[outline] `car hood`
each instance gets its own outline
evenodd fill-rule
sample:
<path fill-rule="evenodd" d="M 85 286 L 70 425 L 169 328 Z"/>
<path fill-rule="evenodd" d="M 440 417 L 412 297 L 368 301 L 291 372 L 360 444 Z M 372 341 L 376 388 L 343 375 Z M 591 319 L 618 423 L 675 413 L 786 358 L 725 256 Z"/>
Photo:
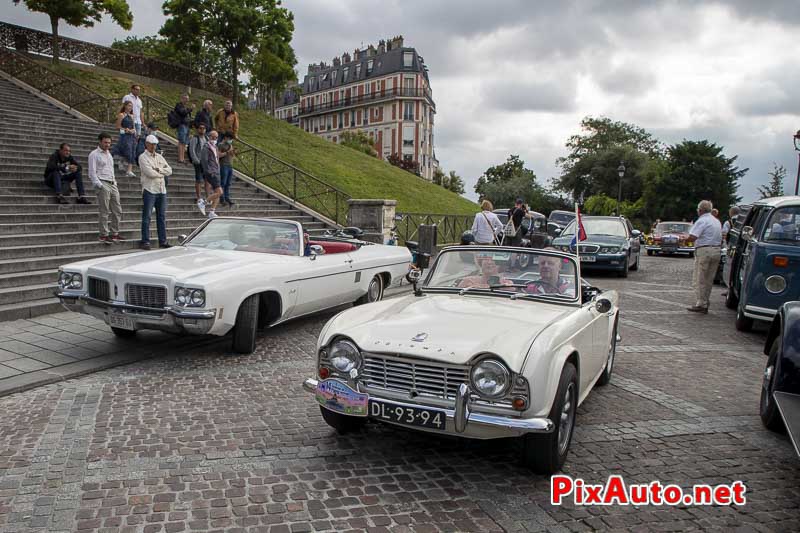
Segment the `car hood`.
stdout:
<path fill-rule="evenodd" d="M 607 235 L 587 235 L 587 240 L 581 241 L 580 245 L 590 244 L 594 244 L 602 246 L 623 246 L 627 241 L 626 237 Z M 572 235 L 568 236 L 560 237 L 554 240 L 554 245 L 559 246 L 570 246 L 572 239 Z"/>
<path fill-rule="evenodd" d="M 321 340 L 325 344 L 334 336 L 343 335 L 349 337 L 364 351 L 382 353 L 411 355 L 454 364 L 465 364 L 480 353 L 491 352 L 502 357 L 513 371 L 519 371 L 531 344 L 538 334 L 556 319 L 575 311 L 575 306 L 551 304 L 525 299 L 512 300 L 508 298 L 485 295 L 428 294 L 418 297 L 413 295 L 349 309 L 334 318 L 323 333 Z"/>
<path fill-rule="evenodd" d="M 122 274 L 126 273 L 164 276 L 183 279 L 196 277 L 240 267 L 250 264 L 269 265 L 267 264 L 286 265 L 296 259 L 292 256 L 287 256 L 237 251 L 215 250 L 178 246 L 169 249 L 122 255 L 92 260 L 85 265 L 91 270 Z"/>

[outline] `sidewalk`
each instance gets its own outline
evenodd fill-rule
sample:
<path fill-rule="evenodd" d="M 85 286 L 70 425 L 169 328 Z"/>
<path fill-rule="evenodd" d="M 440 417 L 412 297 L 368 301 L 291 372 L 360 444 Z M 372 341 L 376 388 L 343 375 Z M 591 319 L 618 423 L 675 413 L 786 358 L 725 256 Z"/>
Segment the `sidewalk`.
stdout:
<path fill-rule="evenodd" d="M 116 366 L 150 358 L 177 348 L 182 349 L 190 348 L 200 342 L 220 339 L 216 337 L 194 337 L 174 335 L 155 331 L 139 331 L 134 338 L 124 339 L 116 337 L 105 323 L 90 316 L 67 311 L 33 318 L 0 323 L 0 397 L 38 386 L 56 382 Z M 384 297 L 389 298 L 408 293 L 411 289 L 407 283 L 387 290 Z"/>

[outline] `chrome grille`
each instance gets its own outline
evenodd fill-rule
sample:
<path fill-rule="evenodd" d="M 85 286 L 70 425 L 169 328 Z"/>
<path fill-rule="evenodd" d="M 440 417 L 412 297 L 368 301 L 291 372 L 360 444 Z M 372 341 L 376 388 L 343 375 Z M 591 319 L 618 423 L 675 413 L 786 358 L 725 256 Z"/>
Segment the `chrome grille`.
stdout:
<path fill-rule="evenodd" d="M 110 301 L 110 290 L 109 281 L 93 277 L 88 277 L 88 286 L 89 296 L 92 298 L 103 301 Z"/>
<path fill-rule="evenodd" d="M 135 284 L 130 284 L 126 286 L 126 303 L 137 306 L 159 308 L 166 306 L 167 300 L 167 291 L 166 287 L 160 286 L 141 285 Z"/>
<path fill-rule="evenodd" d="M 599 245 L 585 244 L 580 244 L 579 249 L 580 253 L 597 253 L 599 249 Z"/>
<path fill-rule="evenodd" d="M 467 366 L 448 365 L 430 361 L 426 361 L 363 353 L 364 363 L 361 375 L 367 386 L 407 393 L 414 391 L 419 396 L 431 396 L 444 399 L 455 399 L 460 383 L 468 383 L 469 375 L 469 370 Z"/>

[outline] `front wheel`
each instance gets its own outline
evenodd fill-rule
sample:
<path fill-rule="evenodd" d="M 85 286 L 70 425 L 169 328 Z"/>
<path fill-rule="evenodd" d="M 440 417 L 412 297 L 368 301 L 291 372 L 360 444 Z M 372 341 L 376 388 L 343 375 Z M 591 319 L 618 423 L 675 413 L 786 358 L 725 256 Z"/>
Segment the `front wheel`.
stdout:
<path fill-rule="evenodd" d="M 737 312 L 737 315 L 735 321 L 735 328 L 739 331 L 747 332 L 751 330 L 753 326 L 753 319 L 744 315 L 744 310 L 740 307 Z"/>
<path fill-rule="evenodd" d="M 630 267 L 630 270 L 634 271 L 638 271 L 639 269 L 640 255 L 641 254 L 637 253 L 636 258 L 634 265 Z"/>
<path fill-rule="evenodd" d="M 626 257 L 624 260 L 624 265 L 622 269 L 618 273 L 619 277 L 626 278 L 628 277 L 629 265 L 629 259 L 626 255 Z"/>
<path fill-rule="evenodd" d="M 760 415 L 763 425 L 769 430 L 782 433 L 786 431 L 782 418 L 779 412 L 773 396 L 777 371 L 777 361 L 780 350 L 780 336 L 773 341 L 768 358 L 768 362 L 764 371 L 760 401 Z"/>
<path fill-rule="evenodd" d="M 340 434 L 347 434 L 361 429 L 366 424 L 366 417 L 356 417 L 344 415 L 330 410 L 322 406 L 320 406 L 321 415 L 326 423 Z"/>
<path fill-rule="evenodd" d="M 132 330 L 124 329 L 112 326 L 111 329 L 115 336 L 122 338 L 130 338 L 136 336 L 136 331 Z"/>
<path fill-rule="evenodd" d="M 598 379 L 597 384 L 599 386 L 605 386 L 610 382 L 613 369 L 613 365 L 615 358 L 617 343 L 618 317 L 615 320 L 611 336 L 611 340 L 607 357 L 607 361 L 603 372 Z"/>
<path fill-rule="evenodd" d="M 738 303 L 738 299 L 735 294 L 733 288 L 732 284 L 728 284 L 728 290 L 726 295 L 725 304 L 728 309 L 737 309 Z"/>
<path fill-rule="evenodd" d="M 694 258 L 695 253 L 693 252 L 689 252 L 688 255 L 689 258 Z"/>
<path fill-rule="evenodd" d="M 576 369 L 571 362 L 567 362 L 563 367 L 552 409 L 549 416 L 555 427 L 551 433 L 545 434 L 526 434 L 523 438 L 523 463 L 537 473 L 545 475 L 551 475 L 561 469 L 567 457 L 575 422 L 578 397 L 578 385 Z"/>
<path fill-rule="evenodd" d="M 254 294 L 243 301 L 237 313 L 233 334 L 233 350 L 238 353 L 251 354 L 255 349 L 259 308 L 259 294 Z"/>
<path fill-rule="evenodd" d="M 383 298 L 384 286 L 382 275 L 375 275 L 371 280 L 365 295 L 356 300 L 355 305 L 360 305 L 379 301 Z"/>
<path fill-rule="evenodd" d="M 652 256 L 653 254 L 653 250 L 647 250 L 647 254 L 648 256 Z"/>

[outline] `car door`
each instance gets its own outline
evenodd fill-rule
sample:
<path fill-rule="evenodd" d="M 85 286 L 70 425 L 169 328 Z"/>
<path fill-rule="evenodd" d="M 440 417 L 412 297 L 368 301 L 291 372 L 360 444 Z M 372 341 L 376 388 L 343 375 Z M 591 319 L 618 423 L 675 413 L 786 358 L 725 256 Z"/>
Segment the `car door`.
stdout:
<path fill-rule="evenodd" d="M 353 278 L 352 265 L 353 260 L 349 253 L 332 253 L 303 258 L 308 261 L 308 267 L 291 278 L 289 282 L 297 292 L 297 302 L 292 316 L 299 316 L 350 302 L 349 298 L 352 293 Z"/>
<path fill-rule="evenodd" d="M 738 292 L 740 298 L 747 294 L 747 285 L 754 267 L 755 253 L 764 224 L 771 210 L 769 206 L 758 206 L 749 217 L 753 229 L 752 236 L 747 239 L 740 239 L 738 245 L 741 250 L 741 257 L 738 272 L 739 277 L 738 282 L 739 291 Z"/>
<path fill-rule="evenodd" d="M 614 309 L 613 304 L 610 312 L 602 313 L 597 309 L 596 298 L 582 305 L 582 310 L 588 317 L 589 323 L 582 333 L 587 337 L 584 345 L 590 346 L 589 350 L 584 352 L 581 361 L 582 368 L 581 375 L 581 391 L 585 390 L 599 374 L 603 368 L 608 354 L 608 333 L 610 325 L 610 316 L 613 316 Z"/>
<path fill-rule="evenodd" d="M 627 238 L 631 251 L 629 259 L 629 266 L 635 265 L 636 259 L 640 252 L 641 243 L 639 241 L 638 237 L 633 237 L 633 228 L 629 220 L 626 219 L 625 222 L 627 233 Z"/>

